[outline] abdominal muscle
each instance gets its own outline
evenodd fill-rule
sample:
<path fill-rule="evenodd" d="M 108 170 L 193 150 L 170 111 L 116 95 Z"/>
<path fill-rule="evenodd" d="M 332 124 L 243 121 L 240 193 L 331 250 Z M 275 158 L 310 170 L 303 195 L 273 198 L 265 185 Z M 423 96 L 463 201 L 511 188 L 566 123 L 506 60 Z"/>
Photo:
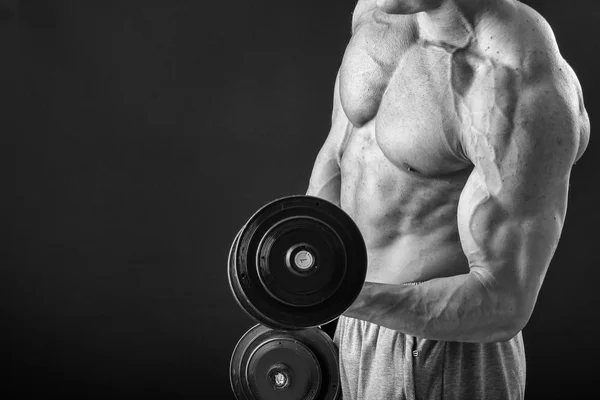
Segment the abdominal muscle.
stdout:
<path fill-rule="evenodd" d="M 468 262 L 462 250 L 457 225 L 457 209 L 459 196 L 468 176 L 467 170 L 439 178 L 424 177 L 411 172 L 406 168 L 396 166 L 385 157 L 374 138 L 373 123 L 360 128 L 354 128 L 349 138 L 341 160 L 341 206 L 356 222 L 363 235 L 368 250 L 368 266 L 367 281 L 392 284 L 420 282 L 436 278 L 468 273 Z"/>

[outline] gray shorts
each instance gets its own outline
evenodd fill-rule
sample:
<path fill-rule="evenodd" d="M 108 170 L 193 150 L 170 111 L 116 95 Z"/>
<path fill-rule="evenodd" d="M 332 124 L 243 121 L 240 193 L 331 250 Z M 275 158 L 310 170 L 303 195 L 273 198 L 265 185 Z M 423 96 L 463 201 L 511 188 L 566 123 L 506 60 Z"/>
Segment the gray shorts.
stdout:
<path fill-rule="evenodd" d="M 511 400 L 524 398 L 526 369 L 522 333 L 509 341 L 500 343 L 462 343 L 427 340 L 408 335 L 367 322 L 342 316 L 339 320 L 334 340 L 340 351 L 340 372 L 344 400 L 431 400 L 435 399 L 478 400 Z"/>

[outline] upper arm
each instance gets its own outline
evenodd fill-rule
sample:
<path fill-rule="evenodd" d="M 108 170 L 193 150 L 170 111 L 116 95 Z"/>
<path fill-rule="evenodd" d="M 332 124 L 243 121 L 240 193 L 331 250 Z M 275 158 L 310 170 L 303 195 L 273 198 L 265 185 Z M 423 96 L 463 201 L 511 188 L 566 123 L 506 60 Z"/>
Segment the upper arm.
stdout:
<path fill-rule="evenodd" d="M 340 201 L 341 177 L 340 165 L 342 153 L 351 128 L 351 124 L 347 118 L 341 105 L 339 85 L 339 72 L 335 80 L 331 126 L 329 133 L 315 160 L 310 179 L 307 194 L 323 198 L 339 205 Z"/>
<path fill-rule="evenodd" d="M 581 123 L 572 91 L 560 85 L 546 82 L 533 84 L 519 90 L 514 108 L 497 112 L 490 124 L 472 127 L 463 139 L 463 146 L 474 167 L 459 200 L 458 221 L 461 241 L 471 269 L 487 290 L 499 309 L 518 317 L 521 328 L 530 317 L 546 272 L 559 240 L 566 214 L 569 175 L 579 147 L 579 131 Z M 490 127 L 499 128 L 492 131 Z"/>

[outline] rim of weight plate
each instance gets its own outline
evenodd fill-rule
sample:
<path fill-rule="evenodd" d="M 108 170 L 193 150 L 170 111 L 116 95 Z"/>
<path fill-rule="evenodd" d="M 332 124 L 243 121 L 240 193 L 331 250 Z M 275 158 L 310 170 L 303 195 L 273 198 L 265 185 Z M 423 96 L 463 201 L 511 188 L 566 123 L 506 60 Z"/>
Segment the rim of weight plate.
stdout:
<path fill-rule="evenodd" d="M 249 302 L 245 300 L 243 293 L 240 292 L 240 283 L 238 275 L 236 274 L 237 270 L 234 263 L 233 255 L 238 245 L 241 233 L 244 228 L 242 228 L 238 233 L 235 238 L 230 249 L 228 265 L 228 279 L 230 288 L 236 302 L 250 317 L 259 322 L 261 322 L 267 325 L 275 326 L 277 322 L 267 320 L 267 317 L 257 312 Z"/>

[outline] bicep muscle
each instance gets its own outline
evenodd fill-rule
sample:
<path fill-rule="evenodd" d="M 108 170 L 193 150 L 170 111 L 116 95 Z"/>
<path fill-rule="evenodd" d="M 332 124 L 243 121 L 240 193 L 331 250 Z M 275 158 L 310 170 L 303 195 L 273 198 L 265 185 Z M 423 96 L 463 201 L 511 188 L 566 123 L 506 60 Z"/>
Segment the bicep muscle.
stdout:
<path fill-rule="evenodd" d="M 474 169 L 461 195 L 458 214 L 459 230 L 464 251 L 468 258 L 471 269 L 490 290 L 497 295 L 499 303 L 508 298 L 508 305 L 518 307 L 528 318 L 533 308 L 546 271 L 558 243 L 566 212 L 569 173 L 576 155 L 575 134 L 577 124 L 569 97 L 560 92 L 560 88 L 548 86 L 527 89 L 521 93 L 508 128 L 497 132 L 488 132 L 476 129 L 466 135 L 465 148 L 474 165 Z"/>

